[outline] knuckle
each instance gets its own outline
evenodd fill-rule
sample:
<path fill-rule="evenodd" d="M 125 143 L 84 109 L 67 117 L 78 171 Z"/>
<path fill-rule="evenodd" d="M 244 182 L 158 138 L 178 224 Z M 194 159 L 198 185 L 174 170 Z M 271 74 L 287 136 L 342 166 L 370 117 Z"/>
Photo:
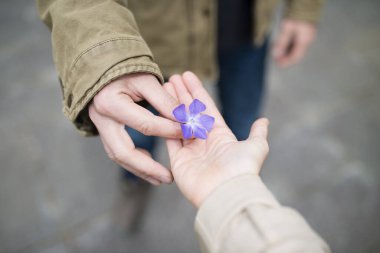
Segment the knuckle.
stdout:
<path fill-rule="evenodd" d="M 153 177 L 152 173 L 150 173 L 144 170 L 140 169 L 138 171 L 140 177 L 144 178 L 144 179 L 149 177 Z"/>
<path fill-rule="evenodd" d="M 109 111 L 110 103 L 112 100 L 111 96 L 109 92 L 105 90 L 103 90 L 97 94 L 94 98 L 93 101 L 93 105 L 94 105 L 96 110 L 101 113 L 106 113 Z"/>
<path fill-rule="evenodd" d="M 150 178 L 154 178 L 154 175 L 151 173 L 149 173 L 145 171 L 140 171 L 141 176 L 140 177 L 146 180 Z"/>
<path fill-rule="evenodd" d="M 263 149 L 266 154 L 268 154 L 270 150 L 270 148 L 268 142 L 265 140 L 263 143 Z"/>
<path fill-rule="evenodd" d="M 176 83 L 179 79 L 180 78 L 182 77 L 178 74 L 175 74 L 173 75 L 169 78 L 169 82 L 174 83 Z"/>
<path fill-rule="evenodd" d="M 110 153 L 109 154 L 109 158 L 113 161 L 119 164 L 125 161 L 126 157 L 122 152 L 118 151 Z"/>
<path fill-rule="evenodd" d="M 266 154 L 270 153 L 269 152 L 269 145 L 267 140 L 263 138 L 258 138 L 256 141 L 256 142 L 259 146 L 260 149 Z"/>
<path fill-rule="evenodd" d="M 170 84 L 166 82 L 166 84 L 165 82 L 162 86 L 165 90 L 166 91 L 170 88 Z"/>
<path fill-rule="evenodd" d="M 134 167 L 133 167 L 130 165 L 128 165 L 128 168 L 125 168 L 129 171 L 135 175 L 139 177 L 144 179 L 148 177 L 150 177 L 152 176 L 143 169 Z"/>
<path fill-rule="evenodd" d="M 117 162 L 118 158 L 117 154 L 115 153 L 109 153 L 108 156 L 112 161 Z"/>
<path fill-rule="evenodd" d="M 89 108 L 89 111 L 88 111 L 90 119 L 94 122 L 96 119 L 96 111 L 93 104 L 91 104 Z"/>
<path fill-rule="evenodd" d="M 138 129 L 141 133 L 147 136 L 150 136 L 152 133 L 153 128 L 151 122 L 148 120 L 144 120 L 144 122 L 143 120 L 141 124 L 140 122 L 140 125 Z"/>

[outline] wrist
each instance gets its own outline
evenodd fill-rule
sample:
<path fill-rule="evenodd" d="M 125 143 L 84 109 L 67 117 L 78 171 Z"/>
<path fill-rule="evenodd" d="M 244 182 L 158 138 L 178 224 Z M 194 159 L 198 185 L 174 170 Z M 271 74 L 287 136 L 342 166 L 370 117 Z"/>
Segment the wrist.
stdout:
<path fill-rule="evenodd" d="M 190 197 L 190 201 L 195 207 L 199 209 L 202 205 L 206 199 L 208 199 L 210 195 L 211 195 L 219 188 L 230 181 L 235 179 L 239 177 L 249 176 L 253 176 L 258 177 L 258 171 L 257 173 L 252 171 L 244 171 L 234 170 L 238 173 L 229 174 L 222 177 L 219 174 L 219 177 L 214 175 L 213 180 L 204 180 L 204 182 L 199 184 L 197 188 L 198 190 L 194 192 L 194 195 Z"/>
<path fill-rule="evenodd" d="M 237 198 L 239 198 L 233 193 L 239 191 L 239 188 L 252 187 L 264 186 L 259 175 L 250 173 L 251 174 L 242 174 L 228 179 L 224 181 L 217 185 L 208 192 L 203 195 L 200 195 L 198 199 L 194 199 L 191 203 L 199 210 L 206 202 L 210 202 L 210 200 L 215 199 L 222 199 L 227 200 Z M 252 192 L 246 192 L 246 194 L 252 194 Z M 254 193 L 259 195 L 257 192 Z"/>

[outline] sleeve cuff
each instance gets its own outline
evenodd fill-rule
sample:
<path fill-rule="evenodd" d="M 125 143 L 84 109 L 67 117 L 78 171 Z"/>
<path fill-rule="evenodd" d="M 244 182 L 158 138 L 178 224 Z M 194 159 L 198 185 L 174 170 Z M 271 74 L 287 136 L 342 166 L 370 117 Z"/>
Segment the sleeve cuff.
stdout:
<path fill-rule="evenodd" d="M 286 12 L 286 17 L 290 19 L 297 20 L 299 20 L 309 22 L 315 24 L 319 22 L 321 14 L 321 10 L 323 5 L 324 0 L 304 0 L 300 1 L 289 1 Z"/>
<path fill-rule="evenodd" d="M 163 83 L 163 78 L 159 68 L 153 61 L 153 57 L 148 47 L 144 41 L 135 39 L 118 38 L 120 39 L 110 40 L 99 44 L 83 52 L 73 65 L 69 74 L 65 75 L 64 82 L 66 82 L 64 93 L 64 113 L 75 125 L 81 133 L 87 136 L 97 134 L 97 130 L 89 118 L 87 110 L 87 105 L 92 99 L 102 88 L 113 80 L 126 74 L 137 73 L 150 73 L 154 75 Z"/>
<path fill-rule="evenodd" d="M 198 211 L 195 222 L 195 229 L 199 239 L 202 248 L 208 248 L 215 244 L 224 226 L 239 212 L 247 206 L 253 204 L 258 204 L 273 207 L 279 206 L 278 202 L 264 184 L 258 175 L 242 175 L 234 178 L 224 183 L 215 190 L 202 204 Z"/>

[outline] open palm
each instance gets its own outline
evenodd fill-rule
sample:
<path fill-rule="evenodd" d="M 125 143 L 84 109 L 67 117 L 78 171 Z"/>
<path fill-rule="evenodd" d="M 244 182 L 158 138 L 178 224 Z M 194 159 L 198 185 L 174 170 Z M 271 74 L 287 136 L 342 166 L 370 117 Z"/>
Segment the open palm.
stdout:
<path fill-rule="evenodd" d="M 180 102 L 188 106 L 194 99 L 198 99 L 206 105 L 206 109 L 205 113 L 215 118 L 215 123 L 206 140 L 196 139 L 186 140 L 168 139 L 167 144 L 171 166 L 172 173 L 177 184 L 182 192 L 194 205 L 199 206 L 206 197 L 220 184 L 234 177 L 249 173 L 258 174 L 268 152 L 268 145 L 266 140 L 268 121 L 264 119 L 257 120 L 252 127 L 250 135 L 247 140 L 239 142 L 227 126 L 212 99 L 202 85 L 199 79 L 192 72 L 185 72 L 182 76 L 178 75 L 171 76 L 169 83 L 164 84 L 165 89 Z"/>

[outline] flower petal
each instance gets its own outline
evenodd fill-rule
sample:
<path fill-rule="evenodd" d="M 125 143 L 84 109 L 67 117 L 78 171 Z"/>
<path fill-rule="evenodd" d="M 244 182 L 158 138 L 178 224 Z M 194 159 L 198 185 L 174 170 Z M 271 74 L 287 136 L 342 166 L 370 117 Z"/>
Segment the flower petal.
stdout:
<path fill-rule="evenodd" d="M 173 114 L 177 121 L 182 122 L 180 123 L 184 123 L 186 122 L 188 117 L 187 117 L 185 105 L 183 104 L 180 105 L 173 110 Z"/>
<path fill-rule="evenodd" d="M 215 118 L 211 116 L 204 114 L 203 114 L 198 117 L 197 116 L 197 121 L 199 125 L 200 125 L 204 128 L 209 132 L 212 128 L 214 124 L 215 120 Z"/>
<path fill-rule="evenodd" d="M 192 138 L 192 129 L 191 125 L 187 124 L 181 124 L 182 133 L 184 138 L 184 139 L 188 139 Z"/>
<path fill-rule="evenodd" d="M 206 106 L 200 101 L 198 99 L 194 99 L 192 103 L 190 104 L 189 109 L 191 115 L 195 115 L 200 113 L 206 110 Z"/>
<path fill-rule="evenodd" d="M 202 127 L 198 126 L 194 126 L 193 128 L 194 134 L 195 137 L 201 139 L 207 139 L 207 134 L 206 129 L 205 129 Z"/>

